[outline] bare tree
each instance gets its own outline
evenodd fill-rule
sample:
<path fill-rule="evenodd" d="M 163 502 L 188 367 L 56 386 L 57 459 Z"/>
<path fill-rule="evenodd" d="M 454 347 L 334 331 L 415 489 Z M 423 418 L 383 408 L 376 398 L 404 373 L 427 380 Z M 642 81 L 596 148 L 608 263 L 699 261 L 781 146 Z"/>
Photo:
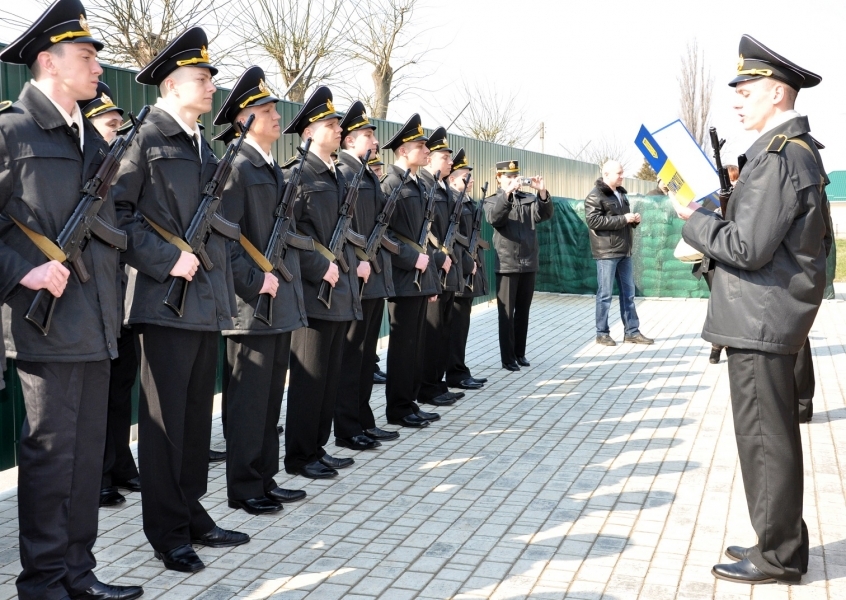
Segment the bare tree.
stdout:
<path fill-rule="evenodd" d="M 678 79 L 680 95 L 680 118 L 701 147 L 705 146 L 707 139 L 710 119 L 712 92 L 714 79 L 706 65 L 704 50 L 700 51 L 696 38 L 687 44 L 685 53 L 681 59 L 681 70 Z"/>
<path fill-rule="evenodd" d="M 578 153 L 573 153 L 564 146 L 559 143 L 568 155 L 568 158 L 594 164 L 600 167 L 610 160 L 618 161 L 626 172 L 628 169 L 630 161 L 628 157 L 629 144 L 618 141 L 615 137 L 607 138 L 593 139 L 586 142 L 578 141 L 572 146 L 579 149 Z"/>
<path fill-rule="evenodd" d="M 495 86 L 471 86 L 465 80 L 459 106 L 464 106 L 468 99 L 470 103 L 456 121 L 456 126 L 462 134 L 484 141 L 511 146 L 519 146 L 536 132 L 532 130 L 528 130 L 521 115 L 526 111 L 517 102 L 517 93 Z"/>

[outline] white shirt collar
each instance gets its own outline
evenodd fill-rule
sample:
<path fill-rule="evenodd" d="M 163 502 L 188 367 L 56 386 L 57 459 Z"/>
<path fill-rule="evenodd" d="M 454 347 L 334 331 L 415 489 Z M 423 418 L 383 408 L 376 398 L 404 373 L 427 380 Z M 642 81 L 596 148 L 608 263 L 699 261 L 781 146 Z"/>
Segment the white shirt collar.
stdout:
<path fill-rule="evenodd" d="M 773 116 L 766 124 L 766 129 L 762 131 L 762 136 L 773 129 L 794 118 L 803 116 L 796 110 L 788 110 Z"/>
<path fill-rule="evenodd" d="M 201 137 L 202 138 L 198 123 L 194 123 L 192 127 L 185 123 L 166 98 L 160 98 L 157 99 L 155 106 L 170 115 L 189 137 L 198 136 L 198 142 Z M 201 158 L 202 156 L 202 145 L 198 143 L 198 153 Z"/>
<path fill-rule="evenodd" d="M 244 143 L 249 145 L 255 149 L 265 160 L 268 164 L 272 166 L 275 162 L 273 156 L 270 154 L 265 153 L 263 149 L 259 145 L 259 144 L 249 137 L 249 136 L 245 138 Z"/>
<path fill-rule="evenodd" d="M 327 166 L 330 171 L 330 172 L 334 173 L 335 171 L 335 167 L 334 163 L 330 160 L 329 162 L 323 161 L 323 159 L 317 154 L 315 150 L 314 151 L 311 145 L 309 148 L 309 152 L 313 154 L 322 162 Z"/>
<path fill-rule="evenodd" d="M 72 113 L 68 114 L 66 110 L 54 100 L 48 93 L 44 86 L 33 79 L 29 81 L 31 85 L 43 93 L 54 106 L 70 128 L 73 123 L 77 124 L 79 131 L 79 138 L 80 148 L 84 148 L 84 130 L 81 111 L 77 103 L 74 103 Z"/>

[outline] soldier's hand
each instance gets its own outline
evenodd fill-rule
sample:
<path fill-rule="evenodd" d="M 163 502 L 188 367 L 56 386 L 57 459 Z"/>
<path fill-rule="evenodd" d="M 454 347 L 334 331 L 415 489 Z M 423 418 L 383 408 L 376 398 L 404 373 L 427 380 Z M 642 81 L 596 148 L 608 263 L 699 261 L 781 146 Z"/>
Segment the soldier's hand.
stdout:
<path fill-rule="evenodd" d="M 420 272 L 425 272 L 429 262 L 429 255 L 421 253 L 419 255 L 415 265 L 416 269 L 422 271 Z"/>
<path fill-rule="evenodd" d="M 198 259 L 193 253 L 182 251 L 180 257 L 177 262 L 171 270 L 169 274 L 174 277 L 182 277 L 188 281 L 192 280 L 200 264 Z"/>
<path fill-rule="evenodd" d="M 435 296 L 431 296 L 427 298 L 428 303 L 433 303 L 437 301 L 438 300 L 438 296 L 436 294 Z"/>
<path fill-rule="evenodd" d="M 531 178 L 531 182 L 530 187 L 540 192 L 545 190 L 545 184 L 543 176 L 535 176 Z"/>
<path fill-rule="evenodd" d="M 452 264 L 451 257 L 447 256 L 444 262 L 442 267 L 445 273 L 449 273 Z"/>
<path fill-rule="evenodd" d="M 514 177 L 509 181 L 503 189 L 506 195 L 510 195 L 511 194 L 522 186 L 521 179 L 520 177 Z"/>
<path fill-rule="evenodd" d="M 36 267 L 30 271 L 21 279 L 20 284 L 28 289 L 35 290 L 45 289 L 52 295 L 57 298 L 61 296 L 66 286 L 70 273 L 69 269 L 57 261 L 53 260 Z"/>
<path fill-rule="evenodd" d="M 271 273 L 264 273 L 264 282 L 259 294 L 268 294 L 275 299 L 279 284 L 277 277 Z"/>
<path fill-rule="evenodd" d="M 678 201 L 674 192 L 671 190 L 668 195 L 669 195 L 672 205 L 681 220 L 688 220 L 693 213 L 694 212 L 702 207 L 696 202 L 691 202 L 686 206 L 681 205 Z"/>
<path fill-rule="evenodd" d="M 327 270 L 322 279 L 326 281 L 334 288 L 339 279 L 339 269 L 337 263 L 331 262 Z"/>
<path fill-rule="evenodd" d="M 360 261 L 357 268 L 357 276 L 362 279 L 363 279 L 366 284 L 368 280 L 371 273 L 371 267 L 369 261 Z"/>
<path fill-rule="evenodd" d="M 476 274 L 477 270 L 477 265 L 474 260 L 473 267 L 473 269 L 471 274 L 474 275 Z"/>

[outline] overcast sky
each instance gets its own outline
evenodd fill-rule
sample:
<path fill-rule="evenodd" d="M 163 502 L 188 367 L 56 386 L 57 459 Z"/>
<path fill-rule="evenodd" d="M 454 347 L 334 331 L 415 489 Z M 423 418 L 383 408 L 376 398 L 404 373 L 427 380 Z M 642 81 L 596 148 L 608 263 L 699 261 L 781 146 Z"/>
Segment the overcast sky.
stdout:
<path fill-rule="evenodd" d="M 464 104 L 456 94 L 461 77 L 473 83 L 497 85 L 517 90 L 527 128 L 536 129 L 541 121 L 545 124 L 545 152 L 568 157 L 562 146 L 575 153 L 585 142 L 615 139 L 629 148 L 630 174 L 639 169 L 641 158 L 633 142 L 641 123 L 652 131 L 678 118 L 678 75 L 681 56 L 690 40 L 697 39 L 715 80 L 711 121 L 727 141 L 725 161 L 730 163 L 754 141 L 755 135 L 743 131 L 732 109 L 733 90 L 726 85 L 736 70 L 740 35 L 746 32 L 798 64 L 823 76 L 821 85 L 800 93 L 796 109 L 809 116 L 813 135 L 828 147 L 822 154 L 827 171 L 846 169 L 846 42 L 842 39 L 846 20 L 846 1 L 806 0 L 800 3 L 777 0 L 710 0 L 696 3 L 665 0 L 612 0 L 588 2 L 554 0 L 421 0 L 419 47 L 431 48 L 424 67 L 432 73 L 422 86 L 439 92 L 411 94 L 392 103 L 388 119 L 402 122 L 413 112 L 420 112 L 425 126 L 447 125 Z M 40 11 L 37 0 L 19 0 L 15 3 L 17 15 L 34 18 Z M 11 41 L 18 31 L 0 23 L 0 40 Z M 540 140 L 536 137 L 527 148 L 540 151 Z"/>

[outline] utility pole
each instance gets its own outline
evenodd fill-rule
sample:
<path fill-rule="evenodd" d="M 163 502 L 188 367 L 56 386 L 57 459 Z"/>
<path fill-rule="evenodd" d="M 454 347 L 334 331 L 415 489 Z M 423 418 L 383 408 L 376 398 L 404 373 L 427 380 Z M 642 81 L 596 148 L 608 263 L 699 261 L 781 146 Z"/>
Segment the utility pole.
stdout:
<path fill-rule="evenodd" d="M 541 150 L 541 153 L 544 153 L 544 145 L 545 129 L 544 122 L 540 122 L 540 129 L 539 134 Z"/>

